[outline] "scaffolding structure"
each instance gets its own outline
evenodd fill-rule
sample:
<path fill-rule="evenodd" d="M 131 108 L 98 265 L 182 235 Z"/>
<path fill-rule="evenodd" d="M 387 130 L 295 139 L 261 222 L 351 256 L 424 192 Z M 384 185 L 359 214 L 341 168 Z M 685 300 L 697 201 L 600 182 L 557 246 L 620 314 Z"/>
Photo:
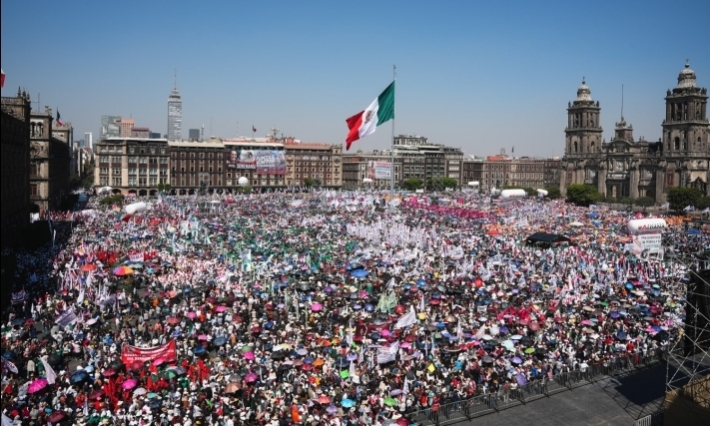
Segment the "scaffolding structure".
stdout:
<path fill-rule="evenodd" d="M 703 407 L 710 408 L 710 381 L 707 377 L 710 373 L 710 258 L 706 255 L 689 257 L 673 257 L 674 261 L 685 266 L 687 271 L 687 276 L 683 278 L 686 290 L 685 299 L 685 313 L 684 328 L 680 330 L 678 338 L 672 339 L 667 352 L 668 356 L 666 372 L 666 393 L 692 400 Z"/>

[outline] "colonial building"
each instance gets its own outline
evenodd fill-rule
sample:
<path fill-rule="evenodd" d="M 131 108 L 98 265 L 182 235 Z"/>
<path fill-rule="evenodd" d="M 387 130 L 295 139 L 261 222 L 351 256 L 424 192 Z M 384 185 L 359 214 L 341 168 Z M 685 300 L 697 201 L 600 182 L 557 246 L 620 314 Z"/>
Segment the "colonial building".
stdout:
<path fill-rule="evenodd" d="M 94 180 L 96 186 L 105 187 L 111 187 L 113 193 L 144 195 L 151 195 L 156 193 L 158 184 L 170 183 L 168 144 L 166 139 L 109 138 L 100 141 L 96 144 Z"/>
<path fill-rule="evenodd" d="M 343 186 L 342 153 L 342 145 L 336 145 L 298 142 L 293 138 L 284 138 L 282 141 L 284 145 L 287 165 L 286 186 L 302 186 L 307 178 L 319 182 L 322 187 L 337 188 Z"/>
<path fill-rule="evenodd" d="M 30 205 L 29 167 L 30 161 L 30 114 L 31 106 L 29 94 L 18 91 L 17 97 L 2 97 L 0 113 L 2 165 L 0 172 L 2 176 L 0 197 L 2 202 L 1 217 L 2 234 L 1 239 L 1 247 L 7 247 L 16 243 L 24 226 L 29 223 Z"/>
<path fill-rule="evenodd" d="M 460 149 L 438 144 L 429 143 L 426 137 L 400 135 L 395 137 L 394 152 L 394 178 L 396 187 L 401 187 L 403 181 L 415 178 L 420 179 L 426 183 L 430 179 L 448 177 L 456 180 L 458 186 L 462 185 L 463 173 L 463 153 Z M 363 186 L 381 188 L 389 188 L 391 184 L 389 174 L 384 178 L 385 165 L 392 163 L 391 150 L 383 150 L 365 153 L 361 151 L 351 154 L 343 154 L 343 185 L 350 188 Z M 377 172 L 378 168 L 382 170 L 381 174 Z"/>
<path fill-rule="evenodd" d="M 196 189 L 209 190 L 215 188 L 222 188 L 224 184 L 225 154 L 224 144 L 220 140 L 213 139 L 205 142 L 172 141 L 168 142 L 170 154 L 170 184 L 176 194 L 193 193 Z"/>
<path fill-rule="evenodd" d="M 695 74 L 688 65 L 679 73 L 677 86 L 666 93 L 666 116 L 662 122 L 663 134 L 657 143 L 634 139 L 633 127 L 622 118 L 616 123 L 614 136 L 609 142 L 601 141 L 600 110 L 599 103 L 592 100 L 591 91 L 584 81 L 577 91 L 577 99 L 568 105 L 568 124 L 566 128 L 565 154 L 561 164 L 560 187 L 563 195 L 570 184 L 586 184 L 595 186 L 601 194 L 608 198 L 628 198 L 651 197 L 658 203 L 665 202 L 667 190 L 673 186 L 696 187 L 706 195 L 710 195 L 709 175 L 710 169 L 710 122 L 707 117 L 707 88 L 697 87 Z"/>
<path fill-rule="evenodd" d="M 553 185 L 560 185 L 558 180 L 560 163 L 559 158 L 512 157 L 507 155 L 503 149 L 499 155 L 489 156 L 482 162 L 480 184 L 481 190 L 499 189 L 505 187 L 511 187 L 541 189 Z"/>
<path fill-rule="evenodd" d="M 46 106 L 44 112 L 32 111 L 30 121 L 30 200 L 36 206 L 30 206 L 34 210 L 46 211 L 59 208 L 61 203 L 70 190 L 69 185 L 73 160 L 71 149 L 71 144 L 73 137 L 73 131 L 70 123 L 55 127 L 51 109 Z"/>
<path fill-rule="evenodd" d="M 284 143 L 272 137 L 266 138 L 247 138 L 225 139 L 221 141 L 224 145 L 225 155 L 226 176 L 224 189 L 228 192 L 239 189 L 239 179 L 243 177 L 247 178 L 248 186 L 258 189 L 279 188 L 286 186 L 285 179 L 287 172 L 287 163 L 284 150 Z"/>

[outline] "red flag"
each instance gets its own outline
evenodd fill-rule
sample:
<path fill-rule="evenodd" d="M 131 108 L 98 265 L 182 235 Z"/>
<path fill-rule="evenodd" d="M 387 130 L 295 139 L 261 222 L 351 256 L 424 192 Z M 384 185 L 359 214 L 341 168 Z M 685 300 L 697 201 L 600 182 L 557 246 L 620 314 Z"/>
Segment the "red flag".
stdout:
<path fill-rule="evenodd" d="M 0 69 L 0 88 L 4 88 L 5 80 L 5 75 L 4 70 Z"/>

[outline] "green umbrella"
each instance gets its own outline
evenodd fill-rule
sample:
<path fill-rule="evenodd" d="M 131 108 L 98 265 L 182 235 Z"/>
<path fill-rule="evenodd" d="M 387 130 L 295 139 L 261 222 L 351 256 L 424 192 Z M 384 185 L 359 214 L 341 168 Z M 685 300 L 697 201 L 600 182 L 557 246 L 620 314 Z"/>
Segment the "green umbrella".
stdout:
<path fill-rule="evenodd" d="M 251 352 L 252 350 L 251 346 L 247 345 L 246 345 L 242 347 L 241 350 L 242 353 Z"/>
<path fill-rule="evenodd" d="M 531 347 L 528 348 L 524 350 L 526 351 L 523 351 L 527 354 L 531 354 L 535 352 L 535 348 Z"/>
<path fill-rule="evenodd" d="M 168 370 L 164 372 L 164 376 L 168 379 L 172 379 L 176 377 L 177 375 L 174 370 Z"/>
<path fill-rule="evenodd" d="M 350 375 L 348 370 L 344 370 L 340 372 L 340 375 L 342 379 L 347 379 Z"/>
<path fill-rule="evenodd" d="M 384 399 L 383 403 L 388 406 L 394 406 L 398 404 L 396 400 L 394 398 L 388 397 Z"/>

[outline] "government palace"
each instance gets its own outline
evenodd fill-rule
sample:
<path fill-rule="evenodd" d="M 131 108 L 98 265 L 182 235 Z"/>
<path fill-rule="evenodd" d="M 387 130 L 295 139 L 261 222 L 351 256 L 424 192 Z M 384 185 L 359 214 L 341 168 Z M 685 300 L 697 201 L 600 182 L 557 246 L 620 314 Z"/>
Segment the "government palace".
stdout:
<path fill-rule="evenodd" d="M 710 195 L 710 122 L 707 116 L 707 89 L 697 86 L 695 73 L 686 62 L 684 69 L 679 73 L 676 87 L 666 92 L 666 114 L 661 124 L 663 135 L 657 142 L 633 139 L 633 127 L 622 118 L 615 126 L 614 138 L 607 142 L 602 140 L 602 128 L 600 124 L 600 103 L 592 99 L 590 89 L 583 80 L 577 91 L 577 99 L 568 104 L 568 122 L 565 131 L 565 153 L 561 163 L 560 188 L 564 195 L 570 184 L 586 184 L 595 186 L 601 194 L 608 198 L 628 198 L 651 197 L 658 203 L 664 203 L 667 189 L 676 186 L 698 188 L 704 195 Z"/>

